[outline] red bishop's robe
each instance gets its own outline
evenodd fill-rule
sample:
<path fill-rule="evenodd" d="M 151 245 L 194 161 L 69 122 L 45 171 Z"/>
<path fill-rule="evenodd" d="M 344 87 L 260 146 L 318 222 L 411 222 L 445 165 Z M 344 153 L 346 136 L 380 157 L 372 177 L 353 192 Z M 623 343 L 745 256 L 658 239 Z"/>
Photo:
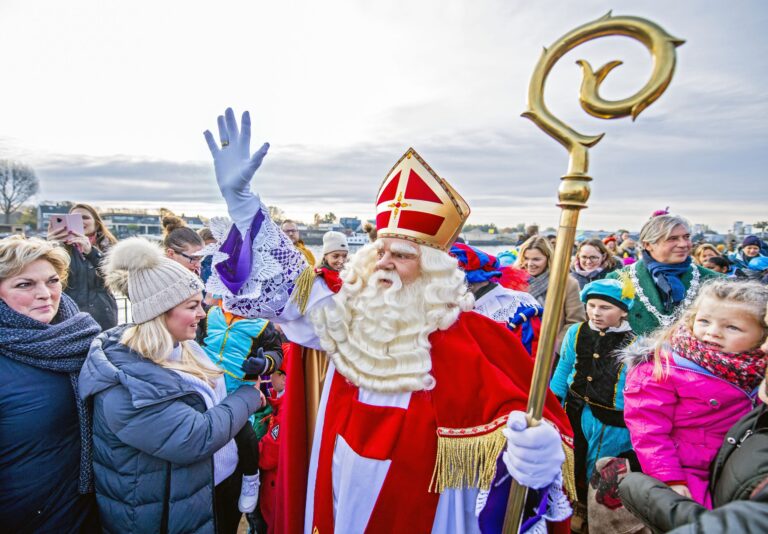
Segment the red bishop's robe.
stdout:
<path fill-rule="evenodd" d="M 516 337 L 504 326 L 473 312 L 464 312 L 450 329 L 431 333 L 432 374 L 437 382 L 434 390 L 405 394 L 407 404 L 397 407 L 361 401 L 365 392 L 368 397 L 385 395 L 359 390 L 336 371 L 326 379 L 310 467 L 304 532 L 330 533 L 357 529 L 345 524 L 334 525 L 335 517 L 354 517 L 358 522 L 362 513 L 365 532 L 431 532 L 435 525 L 440 492 L 460 487 L 488 487 L 495 474 L 497 459 L 507 443 L 501 431 L 511 410 L 525 410 L 533 365 L 532 360 Z M 340 447 L 360 465 L 379 462 L 380 490 L 368 509 L 343 510 L 345 494 L 338 488 L 355 475 L 357 467 L 340 467 Z M 566 415 L 551 392 L 547 398 L 544 416 L 559 429 L 566 448 L 572 448 L 572 433 Z M 347 487 L 374 484 L 372 480 L 360 480 Z M 355 495 L 348 491 L 349 499 L 355 501 Z"/>

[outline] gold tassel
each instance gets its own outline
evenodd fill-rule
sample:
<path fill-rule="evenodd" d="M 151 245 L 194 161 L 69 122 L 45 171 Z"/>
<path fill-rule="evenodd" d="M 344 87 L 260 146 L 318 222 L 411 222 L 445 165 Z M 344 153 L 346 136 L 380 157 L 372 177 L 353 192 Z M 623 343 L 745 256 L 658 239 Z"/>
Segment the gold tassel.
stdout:
<path fill-rule="evenodd" d="M 482 490 L 488 490 L 495 476 L 496 464 L 498 457 L 506 444 L 506 440 L 500 428 L 492 432 L 478 436 L 438 436 L 438 444 L 437 457 L 429 490 L 441 494 L 445 489 L 456 488 L 476 487 Z"/>
<path fill-rule="evenodd" d="M 292 294 L 292 299 L 296 304 L 301 314 L 305 313 L 316 275 L 314 270 L 312 267 L 308 267 L 296 278 L 294 290 Z"/>
<path fill-rule="evenodd" d="M 566 494 L 569 496 L 571 501 L 573 502 L 577 501 L 575 478 L 575 461 L 574 450 L 563 442 L 562 446 L 565 453 L 565 460 L 562 467 L 562 471 L 563 483 Z"/>

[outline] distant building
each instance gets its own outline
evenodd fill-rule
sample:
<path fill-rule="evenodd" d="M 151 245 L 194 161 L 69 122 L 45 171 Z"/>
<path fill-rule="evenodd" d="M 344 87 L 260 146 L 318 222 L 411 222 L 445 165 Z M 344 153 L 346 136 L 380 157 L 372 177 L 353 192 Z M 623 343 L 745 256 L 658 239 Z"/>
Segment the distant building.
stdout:
<path fill-rule="evenodd" d="M 70 202 L 58 202 L 56 203 L 44 203 L 37 206 L 37 227 L 39 232 L 46 232 L 49 224 L 50 216 L 56 214 L 67 214 L 74 204 Z"/>
<path fill-rule="evenodd" d="M 107 212 L 101 214 L 104 221 L 111 232 L 119 239 L 123 239 L 129 237 L 138 235 L 149 236 L 155 236 L 159 239 L 162 234 L 162 225 L 158 214 L 137 213 Z"/>
<path fill-rule="evenodd" d="M 132 211 L 116 209 L 111 211 L 100 212 L 101 216 L 109 230 L 119 239 L 140 235 L 145 237 L 159 239 L 162 235 L 162 227 L 159 213 L 149 213 L 145 210 Z M 37 219 L 39 231 L 43 232 L 47 230 L 51 214 L 67 214 L 74 204 L 70 202 L 50 202 L 37 205 Z M 182 216 L 189 227 L 195 230 L 202 228 L 206 225 L 206 221 L 199 216 L 187 217 Z"/>
<path fill-rule="evenodd" d="M 707 225 L 703 224 L 694 224 L 692 230 L 693 235 L 704 234 L 709 232 L 709 228 Z"/>
<path fill-rule="evenodd" d="M 362 223 L 359 218 L 355 217 L 341 217 L 339 220 L 340 225 L 345 229 L 353 232 L 357 232 L 362 230 Z"/>
<path fill-rule="evenodd" d="M 743 221 L 735 221 L 733 227 L 733 233 L 738 236 L 739 235 L 743 235 L 744 233 L 744 225 Z"/>

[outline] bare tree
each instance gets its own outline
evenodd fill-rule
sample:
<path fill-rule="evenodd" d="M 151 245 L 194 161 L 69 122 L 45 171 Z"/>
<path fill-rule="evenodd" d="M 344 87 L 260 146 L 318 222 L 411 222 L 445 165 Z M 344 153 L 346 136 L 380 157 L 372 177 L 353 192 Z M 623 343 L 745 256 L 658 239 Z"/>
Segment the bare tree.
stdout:
<path fill-rule="evenodd" d="M 10 160 L 0 160 L 0 204 L 5 217 L 5 223 L 9 225 L 11 215 L 27 200 L 38 192 L 39 188 L 39 181 L 32 168 L 24 164 Z"/>

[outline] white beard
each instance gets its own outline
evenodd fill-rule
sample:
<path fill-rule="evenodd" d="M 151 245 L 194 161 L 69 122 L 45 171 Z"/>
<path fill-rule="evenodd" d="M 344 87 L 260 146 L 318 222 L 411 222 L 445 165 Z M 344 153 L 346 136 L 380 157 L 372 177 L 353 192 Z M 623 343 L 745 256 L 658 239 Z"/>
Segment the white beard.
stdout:
<path fill-rule="evenodd" d="M 420 279 L 404 287 L 396 273 L 389 271 L 376 271 L 369 276 L 361 290 L 355 294 L 347 294 L 342 290 L 334 299 L 336 305 L 324 308 L 313 317 L 323 348 L 327 351 L 337 370 L 355 385 L 376 391 L 387 392 L 418 391 L 434 387 L 434 378 L 430 375 L 431 365 L 429 335 L 438 329 L 437 320 L 430 320 L 424 296 L 425 283 Z M 391 285 L 382 284 L 380 280 L 391 280 Z"/>

